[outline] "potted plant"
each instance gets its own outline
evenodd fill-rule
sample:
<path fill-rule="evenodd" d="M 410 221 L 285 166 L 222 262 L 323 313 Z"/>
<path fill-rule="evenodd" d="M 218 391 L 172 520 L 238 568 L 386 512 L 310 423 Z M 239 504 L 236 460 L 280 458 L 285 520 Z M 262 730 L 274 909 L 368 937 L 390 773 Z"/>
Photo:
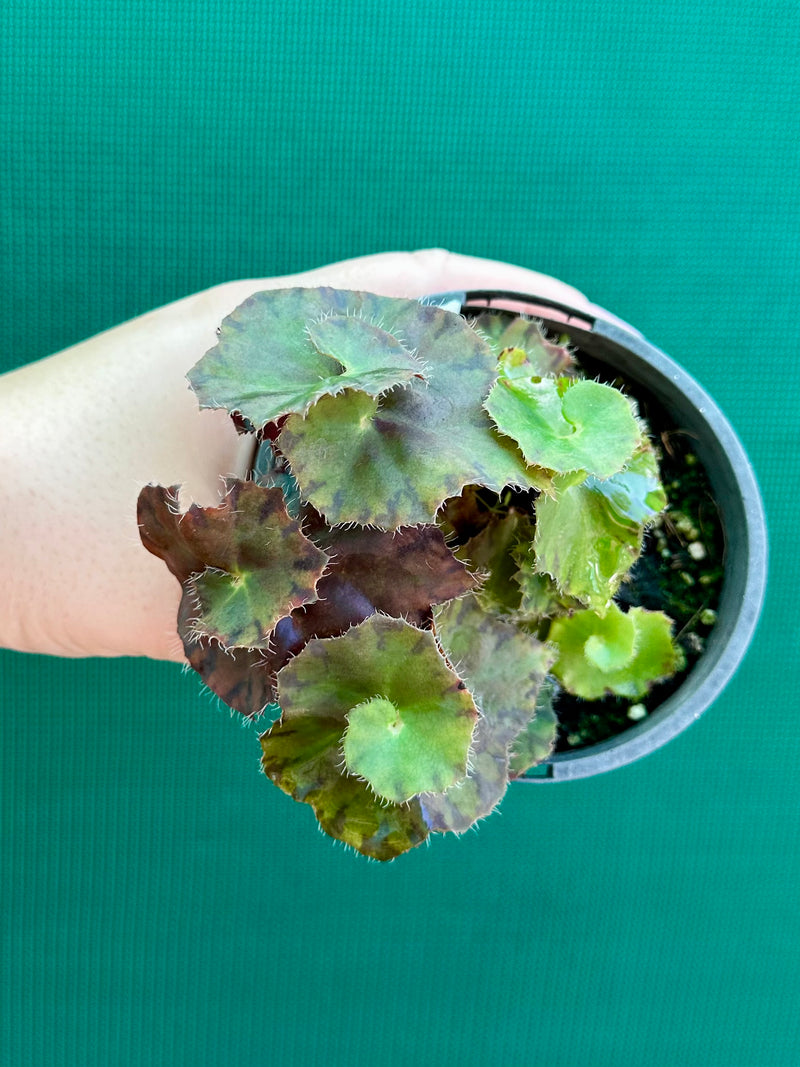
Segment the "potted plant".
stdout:
<path fill-rule="evenodd" d="M 633 332 L 532 297 L 495 293 L 445 294 L 422 302 L 330 289 L 285 289 L 254 294 L 223 321 L 217 343 L 188 374 L 201 406 L 228 409 L 240 432 L 253 435 L 254 465 L 247 479 L 227 479 L 221 504 L 179 512 L 177 487 L 145 486 L 138 500 L 143 545 L 164 560 L 183 588 L 177 625 L 189 663 L 224 702 L 246 717 L 274 719 L 261 736 L 263 772 L 285 792 L 312 807 L 323 830 L 373 859 L 390 860 L 438 832 L 462 832 L 496 808 L 510 780 L 571 778 L 627 762 L 662 743 L 699 714 L 734 670 L 754 629 L 764 585 L 765 535 L 757 488 L 734 433 L 695 382 Z M 677 523 L 671 488 L 688 504 Z M 659 464 L 670 468 L 669 484 L 663 484 Z"/>

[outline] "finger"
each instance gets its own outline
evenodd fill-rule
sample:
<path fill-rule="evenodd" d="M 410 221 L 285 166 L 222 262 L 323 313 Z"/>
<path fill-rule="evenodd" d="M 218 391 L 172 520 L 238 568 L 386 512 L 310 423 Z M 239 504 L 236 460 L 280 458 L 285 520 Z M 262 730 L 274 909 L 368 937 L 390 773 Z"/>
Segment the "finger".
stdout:
<path fill-rule="evenodd" d="M 533 294 L 588 309 L 590 305 L 586 297 L 577 289 L 543 273 L 497 261 L 462 255 L 435 248 L 411 252 L 391 252 L 359 257 L 296 274 L 265 279 L 250 279 L 232 283 L 228 287 L 231 293 L 243 297 L 259 289 L 333 284 L 341 288 L 361 289 L 386 295 L 417 297 L 437 292 L 481 288 L 495 288 Z"/>
<path fill-rule="evenodd" d="M 612 313 L 592 302 L 577 288 L 541 272 L 495 260 L 464 255 L 437 248 L 409 252 L 388 252 L 354 258 L 296 274 L 270 278 L 242 280 L 220 287 L 233 306 L 260 289 L 324 285 L 368 291 L 391 296 L 419 297 L 440 292 L 485 289 L 495 289 L 541 297 L 587 313 L 591 316 L 600 316 L 628 329 L 632 328 Z"/>

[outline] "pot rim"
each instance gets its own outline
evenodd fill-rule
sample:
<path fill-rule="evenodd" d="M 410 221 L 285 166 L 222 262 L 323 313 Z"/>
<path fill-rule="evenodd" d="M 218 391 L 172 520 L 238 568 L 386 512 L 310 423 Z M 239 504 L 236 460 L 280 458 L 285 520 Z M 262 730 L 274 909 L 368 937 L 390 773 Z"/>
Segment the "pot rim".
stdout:
<path fill-rule="evenodd" d="M 543 322 L 546 327 L 565 330 L 576 345 L 644 387 L 697 439 L 697 451 L 709 476 L 725 534 L 725 573 L 717 621 L 703 655 L 677 690 L 646 718 L 618 736 L 574 752 L 556 753 L 516 782 L 563 781 L 591 776 L 624 766 L 656 750 L 689 727 L 717 698 L 736 672 L 752 640 L 763 605 L 767 581 L 768 539 L 764 508 L 754 471 L 742 444 L 722 410 L 694 377 L 627 323 L 532 294 L 501 290 L 466 290 L 440 293 L 423 298 L 422 302 L 464 313 L 494 310 L 527 314 Z"/>

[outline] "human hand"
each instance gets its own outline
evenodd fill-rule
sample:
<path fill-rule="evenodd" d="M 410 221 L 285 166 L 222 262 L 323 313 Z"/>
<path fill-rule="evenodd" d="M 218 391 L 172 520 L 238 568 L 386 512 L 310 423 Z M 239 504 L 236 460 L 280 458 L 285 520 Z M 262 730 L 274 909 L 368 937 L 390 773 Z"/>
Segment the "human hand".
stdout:
<path fill-rule="evenodd" d="M 242 443 L 225 411 L 200 410 L 184 375 L 215 342 L 217 325 L 244 299 L 261 289 L 324 285 L 410 298 L 448 290 L 503 289 L 534 294 L 611 318 L 574 288 L 536 271 L 434 249 L 412 253 L 388 253 L 357 258 L 295 275 L 222 284 L 143 315 L 52 356 L 0 377 L 0 473 L 4 511 L 0 527 L 0 555 L 4 569 L 4 590 L 0 607 L 0 647 L 65 656 L 141 655 L 181 662 L 185 656 L 175 628 L 181 589 L 172 574 L 140 544 L 136 518 L 136 497 L 145 483 L 182 484 L 186 498 L 207 506 L 219 501 L 222 475 L 244 476 L 247 460 Z"/>

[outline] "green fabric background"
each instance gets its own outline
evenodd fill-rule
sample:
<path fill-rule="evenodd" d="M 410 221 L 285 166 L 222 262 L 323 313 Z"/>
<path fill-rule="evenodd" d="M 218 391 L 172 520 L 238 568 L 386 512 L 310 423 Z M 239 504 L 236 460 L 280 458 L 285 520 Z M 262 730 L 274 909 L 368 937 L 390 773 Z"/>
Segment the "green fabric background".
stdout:
<path fill-rule="evenodd" d="M 755 643 L 731 686 L 692 729 L 646 760 L 592 781 L 512 787 L 500 812 L 462 840 L 442 839 L 390 865 L 370 864 L 315 832 L 310 810 L 285 798 L 259 775 L 256 732 L 231 722 L 177 666 L 140 660 L 70 661 L 0 653 L 3 747 L 2 921 L 0 1059 L 4 1067 L 219 1067 L 281 1064 L 362 1067 L 440 1067 L 528 1062 L 573 1067 L 793 1067 L 800 1062 L 800 820 L 796 515 L 800 413 L 795 325 L 800 268 L 799 182 L 800 8 L 791 1 L 490 2 L 341 0 L 338 4 L 149 0 L 12 0 L 1 20 L 3 370 L 38 358 L 148 309 L 222 280 L 299 270 L 360 253 L 435 245 L 523 264 L 561 276 L 636 325 L 701 379 L 732 419 L 753 459 L 766 499 L 773 548 L 770 592 Z M 58 442 L 41 441 L 42 463 L 56 460 Z"/>

